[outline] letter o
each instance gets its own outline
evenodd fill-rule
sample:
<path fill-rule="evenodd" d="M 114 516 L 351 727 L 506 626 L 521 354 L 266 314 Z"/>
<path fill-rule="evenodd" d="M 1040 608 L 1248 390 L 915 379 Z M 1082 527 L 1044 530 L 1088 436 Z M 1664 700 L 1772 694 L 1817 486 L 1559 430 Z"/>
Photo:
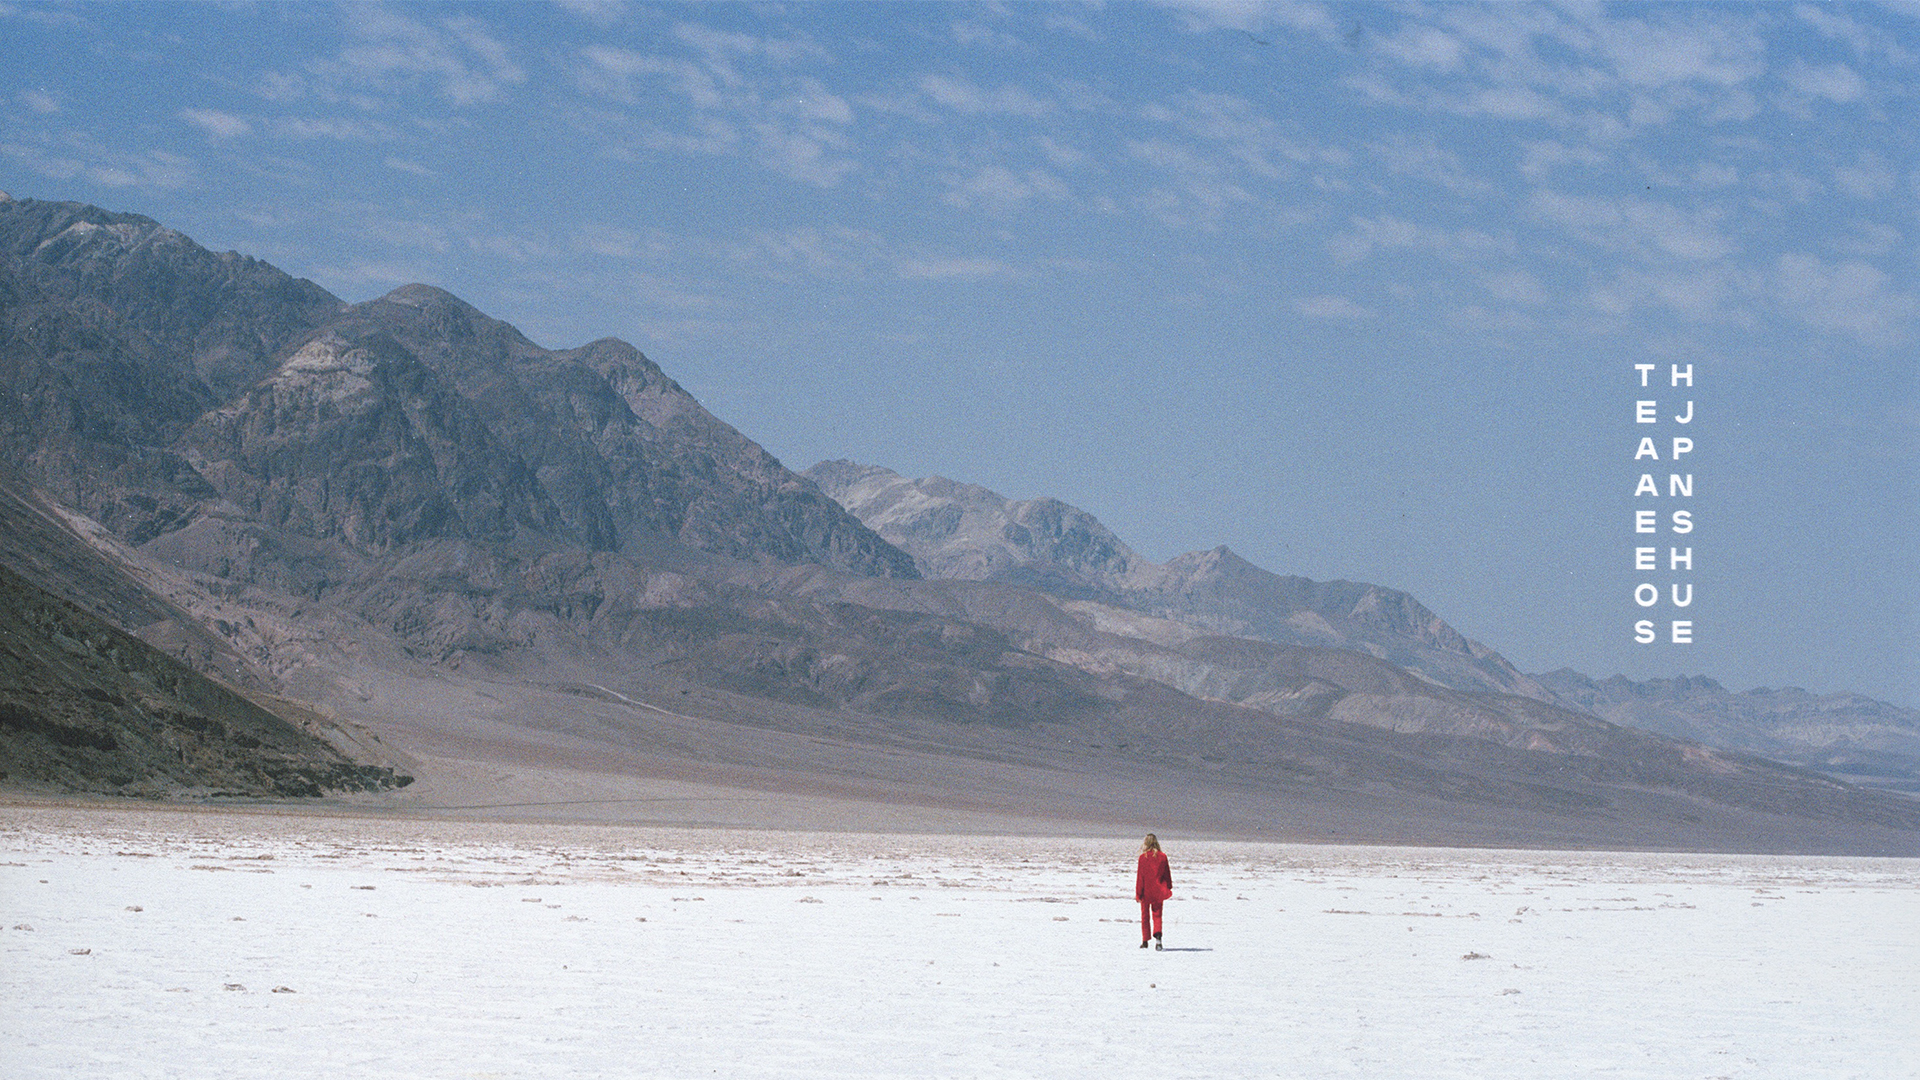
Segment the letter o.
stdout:
<path fill-rule="evenodd" d="M 1634 600 L 1640 607 L 1651 607 L 1658 603 L 1659 597 L 1659 592 L 1656 586 L 1650 583 L 1642 583 L 1635 588 L 1634 595 Z"/>

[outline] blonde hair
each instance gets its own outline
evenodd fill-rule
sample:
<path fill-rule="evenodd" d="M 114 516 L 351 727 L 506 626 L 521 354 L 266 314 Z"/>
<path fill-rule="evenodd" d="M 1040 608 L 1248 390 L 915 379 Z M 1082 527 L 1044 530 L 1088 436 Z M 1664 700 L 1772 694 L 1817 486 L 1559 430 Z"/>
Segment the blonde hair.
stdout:
<path fill-rule="evenodd" d="M 1162 850 L 1156 836 L 1149 832 L 1144 838 L 1142 850 L 1144 851 L 1149 850 L 1158 851 Z"/>

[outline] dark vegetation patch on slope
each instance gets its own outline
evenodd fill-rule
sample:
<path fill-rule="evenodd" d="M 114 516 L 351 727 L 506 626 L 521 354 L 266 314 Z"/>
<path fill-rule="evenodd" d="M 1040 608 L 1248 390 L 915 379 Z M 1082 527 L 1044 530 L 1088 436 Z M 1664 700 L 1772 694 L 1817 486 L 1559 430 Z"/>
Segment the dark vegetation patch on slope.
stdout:
<path fill-rule="evenodd" d="M 151 795 L 181 791 L 250 796 L 315 796 L 330 791 L 382 790 L 410 782 L 387 767 L 355 764 L 321 739 L 0 566 L 0 771 L 8 781 L 44 784 L 64 791 Z"/>

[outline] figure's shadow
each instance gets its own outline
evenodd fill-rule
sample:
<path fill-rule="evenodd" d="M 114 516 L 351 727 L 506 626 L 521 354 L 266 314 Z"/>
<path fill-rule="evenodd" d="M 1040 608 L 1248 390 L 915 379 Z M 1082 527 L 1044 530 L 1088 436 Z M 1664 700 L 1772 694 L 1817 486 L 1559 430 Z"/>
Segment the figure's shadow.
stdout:
<path fill-rule="evenodd" d="M 1193 952 L 1216 951 L 1211 947 L 1165 947 L 1158 951 L 1169 952 Z"/>

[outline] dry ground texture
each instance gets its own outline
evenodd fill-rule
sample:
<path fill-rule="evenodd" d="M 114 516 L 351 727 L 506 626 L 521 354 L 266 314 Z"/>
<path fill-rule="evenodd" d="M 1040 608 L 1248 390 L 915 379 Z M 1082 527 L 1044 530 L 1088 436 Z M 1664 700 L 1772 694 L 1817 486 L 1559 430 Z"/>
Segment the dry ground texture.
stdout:
<path fill-rule="evenodd" d="M 10 1077 L 548 1077 L 1109 1076 L 1147 1070 L 1170 1077 L 1900 1077 L 1920 1071 L 1920 860 L 1543 852 L 1207 842 L 1166 836 L 1176 879 L 1164 952 L 1140 951 L 1130 890 L 1135 838 L 728 830 L 249 812 L 0 806 L 0 979 Z"/>

